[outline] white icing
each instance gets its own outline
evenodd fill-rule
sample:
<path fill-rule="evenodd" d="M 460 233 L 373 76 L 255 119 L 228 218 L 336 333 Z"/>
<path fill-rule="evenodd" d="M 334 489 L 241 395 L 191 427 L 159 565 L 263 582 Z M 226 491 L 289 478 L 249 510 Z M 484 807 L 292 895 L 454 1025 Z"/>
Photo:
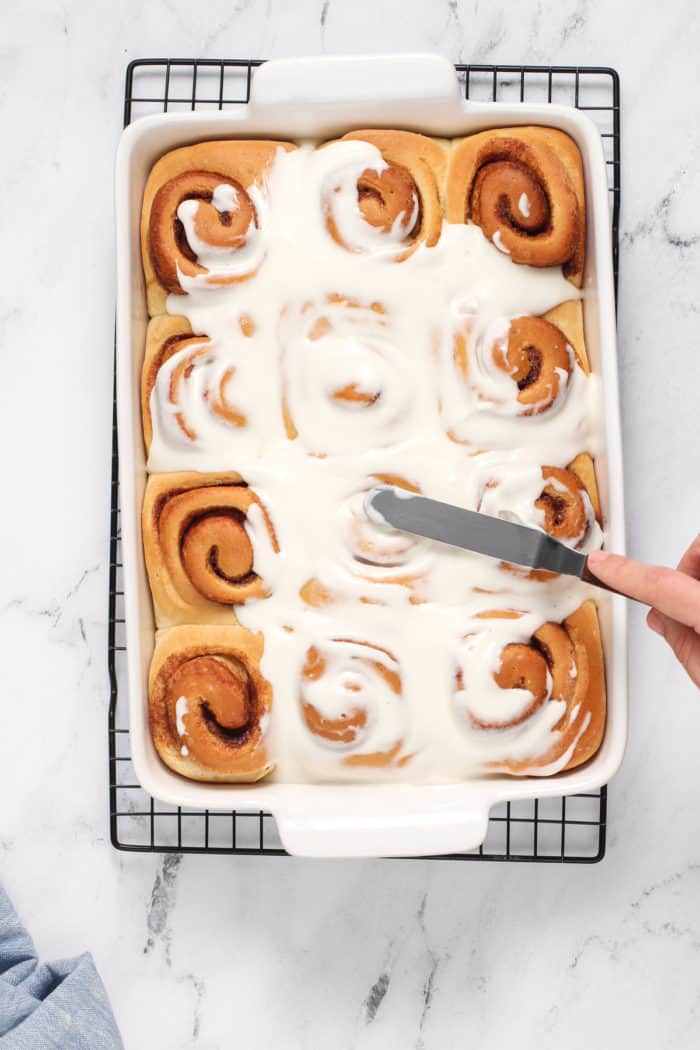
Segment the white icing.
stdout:
<path fill-rule="evenodd" d="M 176 729 L 179 736 L 181 737 L 185 736 L 187 731 L 184 720 L 185 717 L 188 713 L 188 705 L 186 697 L 182 696 L 176 700 L 175 708 L 176 724 Z"/>
<path fill-rule="evenodd" d="M 544 488 L 548 487 L 566 494 L 570 490 L 554 476 L 544 481 L 540 464 L 524 464 L 517 452 L 509 454 L 490 452 L 479 456 L 473 474 L 477 509 L 494 517 L 500 517 L 544 531 L 545 519 L 544 511 L 534 505 Z M 596 520 L 594 510 L 587 492 L 583 489 L 580 493 L 585 513 L 585 524 L 578 534 L 560 541 L 585 553 L 601 547 L 603 537 L 602 531 Z"/>
<path fill-rule="evenodd" d="M 339 720 L 358 710 L 366 712 L 366 721 L 357 730 L 353 741 L 336 741 L 308 732 L 303 739 L 303 759 L 309 772 L 320 779 L 353 778 L 353 770 L 342 762 L 343 757 L 349 755 L 364 757 L 379 753 L 384 753 L 401 744 L 406 732 L 406 713 L 403 699 L 380 672 L 378 666 L 391 674 L 398 674 L 398 666 L 392 658 L 377 648 L 356 642 L 320 637 L 314 642 L 326 663 L 325 673 L 317 680 L 303 683 L 303 701 L 314 708 L 324 720 Z"/>
<path fill-rule="evenodd" d="M 545 516 L 543 511 L 535 506 L 544 486 L 540 465 L 531 464 L 525 465 L 521 462 L 511 462 L 492 453 L 487 453 L 479 457 L 475 472 L 475 479 L 481 486 L 478 508 L 482 513 L 497 517 L 503 517 L 515 522 L 540 529 L 544 528 Z"/>
<path fill-rule="evenodd" d="M 565 708 L 564 701 L 548 699 L 533 716 L 520 724 L 496 731 L 472 725 L 469 715 L 487 724 L 507 723 L 525 713 L 533 700 L 531 692 L 522 688 L 502 689 L 496 683 L 493 676 L 500 666 L 500 655 L 504 646 L 510 643 L 526 643 L 540 624 L 538 614 L 529 614 L 517 619 L 472 620 L 467 626 L 467 636 L 457 648 L 458 663 L 463 675 L 463 687 L 455 694 L 455 705 L 461 717 L 460 726 L 468 747 L 474 747 L 483 761 L 515 760 L 543 753 L 542 741 L 561 718 Z M 547 692 L 551 692 L 551 680 L 548 675 Z"/>
<path fill-rule="evenodd" d="M 510 251 L 508 247 L 503 242 L 500 230 L 496 230 L 493 235 L 492 239 L 494 244 L 501 253 L 508 255 L 510 255 Z"/>
<path fill-rule="evenodd" d="M 187 745 L 183 744 L 181 747 L 181 753 L 183 757 L 187 757 L 189 754 L 189 749 Z"/>
<path fill-rule="evenodd" d="M 428 571 L 432 562 L 432 548 L 429 541 L 389 527 L 378 511 L 371 515 L 366 514 L 366 490 L 361 490 L 342 502 L 339 508 L 337 521 L 338 549 L 331 564 L 363 578 L 382 582 L 421 577 Z M 394 489 L 399 496 L 403 495 L 403 489 Z"/>
<path fill-rule="evenodd" d="M 185 199 L 178 206 L 177 217 L 182 224 L 187 242 L 197 258 L 197 263 L 206 269 L 207 273 L 192 276 L 186 275 L 177 267 L 178 278 L 181 288 L 186 291 L 201 287 L 214 287 L 216 280 L 236 278 L 253 273 L 261 263 L 264 256 L 266 240 L 264 235 L 265 209 L 264 195 L 257 186 L 252 185 L 246 189 L 256 211 L 257 223 L 252 218 L 241 247 L 230 247 L 209 244 L 201 239 L 196 232 L 196 217 L 200 207 L 205 206 L 201 200 L 194 198 Z M 239 206 L 237 190 L 227 184 L 222 184 L 214 188 L 211 204 L 220 212 L 237 210 Z"/>
<path fill-rule="evenodd" d="M 222 184 L 214 188 L 211 203 L 220 213 L 233 213 L 239 209 L 239 199 L 237 190 L 234 186 L 227 184 Z"/>
<path fill-rule="evenodd" d="M 236 470 L 247 480 L 270 515 L 281 551 L 273 554 L 259 507 L 251 506 L 246 527 L 254 548 L 256 570 L 271 587 L 270 597 L 235 608 L 243 625 L 264 632 L 263 672 L 273 685 L 274 707 L 268 736 L 280 780 L 341 779 L 448 781 L 475 775 L 489 762 L 546 753 L 557 737 L 561 704 L 550 700 L 516 732 L 475 730 L 464 714 L 492 703 L 502 712 L 521 710 L 528 697 L 503 695 L 492 676 L 499 646 L 573 612 L 590 593 L 586 585 L 566 577 L 543 584 L 501 569 L 496 561 L 399 533 L 363 518 L 363 498 L 382 475 L 400 477 L 436 499 L 476 509 L 486 459 L 478 449 L 504 450 L 513 479 L 505 511 L 520 508 L 541 465 L 564 466 L 579 452 L 600 450 L 599 381 L 575 366 L 556 407 L 535 417 L 494 411 L 494 405 L 515 400 L 516 385 L 508 374 L 481 377 L 486 396 L 480 396 L 455 373 L 452 338 L 456 324 L 469 323 L 484 341 L 505 336 L 513 316 L 543 313 L 575 294 L 559 270 L 516 266 L 473 225 L 444 225 L 437 245 L 401 255 L 413 216 L 385 235 L 365 223 L 357 206 L 356 179 L 363 170 L 384 164 L 377 151 L 366 143 L 354 142 L 279 154 L 256 198 L 259 269 L 254 279 L 223 288 L 183 277 L 189 295 L 170 296 L 167 307 L 209 338 L 208 362 L 197 363 L 179 403 L 199 437 L 194 448 L 171 427 L 173 410 L 166 405 L 169 372 L 157 383 L 151 402 L 154 430 L 149 469 Z M 301 708 L 302 670 L 308 649 L 333 639 L 366 641 L 387 651 L 400 667 L 402 696 L 376 682 L 356 679 L 368 704 L 367 735 L 350 751 L 327 746 L 306 727 Z M 246 414 L 246 427 L 233 429 L 210 418 L 203 394 L 228 367 L 234 367 L 230 400 Z M 379 751 L 400 742 L 400 755 L 413 756 L 404 766 L 389 769 L 347 766 L 342 756 Z M 331 717 L 340 711 L 348 670 L 339 654 L 334 689 L 313 685 L 314 703 Z M 333 602 L 311 608 L 299 596 L 310 580 L 318 580 Z M 522 620 L 478 620 L 476 614 L 486 608 L 528 610 Z M 329 236 L 322 204 L 328 198 L 334 221 L 348 251 Z M 281 406 L 284 401 L 299 437 L 288 440 Z M 364 403 L 331 396 L 347 387 L 367 396 Z M 240 316 L 253 318 L 255 335 L 241 338 Z M 455 687 L 455 672 L 464 663 L 464 696 Z M 207 256 L 212 266 L 233 267 L 236 261 Z M 449 439 L 451 429 L 468 445 Z"/>
<path fill-rule="evenodd" d="M 274 549 L 264 511 L 260 504 L 254 503 L 247 509 L 244 526 L 253 550 L 253 561 L 255 572 L 262 579 L 269 590 L 274 590 L 282 567 L 283 559 L 278 551 Z M 258 494 L 264 500 L 264 495 L 258 487 Z"/>
<path fill-rule="evenodd" d="M 580 739 L 586 731 L 591 721 L 591 713 L 587 712 L 574 738 L 569 746 L 556 761 L 546 764 L 533 764 L 531 771 L 533 775 L 546 776 L 552 775 L 564 769 L 570 760 Z M 572 718 L 577 717 L 572 714 Z"/>
<path fill-rule="evenodd" d="M 302 319 L 297 317 L 287 318 L 281 332 L 285 396 L 302 443 L 308 452 L 337 454 L 369 450 L 409 437 L 413 420 L 413 389 L 403 350 L 386 335 L 387 320 L 370 309 L 338 304 L 332 309 L 322 302 L 308 308 Z M 332 319 L 333 329 L 315 339 L 309 338 L 315 323 L 329 315 Z M 337 396 L 352 383 L 359 395 L 374 401 L 367 405 Z M 315 411 L 307 412 L 307 405 L 315 405 Z"/>
<path fill-rule="evenodd" d="M 579 365 L 571 347 L 567 344 L 571 373 L 558 368 L 559 389 L 550 407 L 540 402 L 527 407 L 518 400 L 518 386 L 512 376 L 494 361 L 494 346 L 505 350 L 511 322 L 516 313 L 494 316 L 488 308 L 463 300 L 452 307 L 452 323 L 443 327 L 438 354 L 438 388 L 442 418 L 446 429 L 459 441 L 478 449 L 489 448 L 543 449 L 543 462 L 561 465 L 570 461 L 583 449 L 596 456 L 601 450 L 600 390 L 598 377 L 586 374 Z M 466 342 L 468 358 L 467 375 L 463 374 L 455 360 L 454 333 L 461 333 Z M 552 449 L 559 453 L 557 464 L 552 463 Z M 534 415 L 526 414 L 525 408 L 533 409 Z M 517 316 L 525 312 L 519 308 Z"/>
<path fill-rule="evenodd" d="M 418 217 L 419 203 L 414 193 L 411 214 L 399 213 L 388 232 L 380 230 L 365 221 L 359 206 L 358 180 L 365 170 L 369 169 L 379 174 L 388 167 L 378 148 L 363 142 L 351 140 L 337 143 L 316 152 L 313 157 L 315 180 L 320 189 L 320 199 L 333 221 L 343 244 L 356 251 L 372 253 L 375 257 L 394 258 L 406 250 L 406 236 L 414 227 Z"/>
<path fill-rule="evenodd" d="M 524 191 L 520 196 L 518 202 L 518 208 L 522 216 L 527 219 L 530 215 L 530 202 L 527 195 Z"/>
<path fill-rule="evenodd" d="M 265 378 L 255 360 L 255 345 L 243 346 L 244 339 L 235 320 L 225 343 L 205 342 L 176 351 L 159 369 L 150 398 L 153 435 L 148 462 L 149 471 L 168 471 L 170 463 L 177 461 L 180 469 L 206 469 L 212 458 L 225 468 L 226 464 L 220 450 L 225 449 L 229 464 L 232 458 L 253 459 L 263 454 L 265 440 L 264 422 L 256 410 L 266 399 Z M 212 409 L 222 392 L 226 403 L 245 417 L 244 425 L 234 425 Z"/>

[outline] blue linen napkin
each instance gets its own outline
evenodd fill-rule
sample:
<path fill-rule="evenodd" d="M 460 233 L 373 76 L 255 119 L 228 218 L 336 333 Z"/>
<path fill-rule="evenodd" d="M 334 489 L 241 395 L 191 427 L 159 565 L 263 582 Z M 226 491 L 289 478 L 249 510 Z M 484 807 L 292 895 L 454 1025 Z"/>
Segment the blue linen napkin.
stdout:
<path fill-rule="evenodd" d="M 0 1049 L 5 1050 L 123 1050 L 123 1045 L 102 983 L 90 955 L 86 953 L 75 958 L 39 965 L 32 940 L 21 924 L 4 890 L 0 886 Z"/>

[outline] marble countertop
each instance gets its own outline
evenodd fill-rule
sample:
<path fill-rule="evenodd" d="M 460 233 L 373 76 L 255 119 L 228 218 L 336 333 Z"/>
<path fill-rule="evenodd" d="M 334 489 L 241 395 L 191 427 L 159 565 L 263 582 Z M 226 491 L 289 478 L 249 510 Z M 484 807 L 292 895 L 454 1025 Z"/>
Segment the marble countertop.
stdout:
<path fill-rule="evenodd" d="M 240 57 L 405 49 L 435 49 L 455 60 L 612 65 L 621 70 L 623 93 L 623 196 L 620 307 L 620 364 L 630 550 L 651 561 L 674 562 L 700 526 L 698 443 L 700 236 L 700 131 L 696 111 L 700 14 L 692 0 L 659 6 L 585 0 L 485 4 L 482 0 L 356 0 L 214 0 L 206 5 L 177 0 L 116 4 L 102 0 L 29 0 L 2 10 L 0 113 L 5 148 L 0 176 L 0 344 L 3 354 L 1 423 L 5 496 L 0 612 L 3 694 L 0 728 L 0 873 L 46 959 L 91 950 L 106 981 L 128 1050 L 284 1045 L 291 1048 L 458 1047 L 502 1048 L 516 1033 L 521 1048 L 629 1044 L 656 1050 L 696 1046 L 700 1037 L 700 701 L 662 643 L 645 629 L 640 609 L 631 610 L 631 739 L 623 768 L 611 787 L 607 859 L 599 866 L 469 865 L 427 862 L 314 862 L 283 859 L 117 854 L 108 843 L 105 721 L 109 696 L 105 662 L 113 317 L 112 169 L 127 60 L 152 54 Z"/>

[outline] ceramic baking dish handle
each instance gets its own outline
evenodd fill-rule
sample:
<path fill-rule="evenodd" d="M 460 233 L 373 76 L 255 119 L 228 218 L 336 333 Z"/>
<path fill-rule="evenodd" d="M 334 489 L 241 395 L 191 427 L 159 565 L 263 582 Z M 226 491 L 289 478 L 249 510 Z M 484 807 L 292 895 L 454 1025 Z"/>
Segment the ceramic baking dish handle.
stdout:
<path fill-rule="evenodd" d="M 341 857 L 345 858 L 419 856 L 448 854 L 477 848 L 484 840 L 488 824 L 488 808 L 466 810 L 435 807 L 432 811 L 393 813 L 356 814 L 338 811 L 312 814 L 291 809 L 276 813 L 278 830 L 285 849 L 293 855 L 312 857 Z"/>
<path fill-rule="evenodd" d="M 251 90 L 251 103 L 254 109 L 281 106 L 295 108 L 307 104 L 336 106 L 343 103 L 352 104 L 356 109 L 364 101 L 371 103 L 374 108 L 383 103 L 418 102 L 442 106 L 459 100 L 459 86 L 454 67 L 445 57 L 433 54 L 411 54 L 277 59 L 265 63 L 254 73 Z"/>

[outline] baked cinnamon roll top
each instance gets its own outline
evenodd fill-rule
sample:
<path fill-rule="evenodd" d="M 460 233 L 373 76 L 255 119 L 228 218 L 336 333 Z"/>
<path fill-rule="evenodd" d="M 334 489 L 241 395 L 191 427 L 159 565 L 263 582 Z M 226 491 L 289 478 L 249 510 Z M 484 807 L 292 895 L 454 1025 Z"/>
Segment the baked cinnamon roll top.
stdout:
<path fill-rule="evenodd" d="M 150 722 L 154 743 L 164 761 L 175 770 L 196 779 L 255 780 L 266 774 L 272 766 L 265 741 L 272 698 L 269 684 L 261 674 L 259 664 L 263 646 L 261 637 L 240 627 L 182 626 L 159 632 L 149 678 Z"/>
<path fill-rule="evenodd" d="M 479 226 L 487 237 L 516 263 L 540 267 L 561 266 L 573 284 L 581 286 L 585 246 L 585 217 L 582 167 L 579 152 L 571 139 L 559 130 L 536 127 L 519 127 L 482 132 L 457 141 L 450 156 L 446 190 L 446 215 L 449 222 L 472 222 Z"/>
<path fill-rule="evenodd" d="M 165 312 L 168 294 L 183 295 L 192 287 L 217 287 L 249 279 L 258 269 L 264 257 L 264 242 L 261 231 L 265 193 L 265 177 L 279 151 L 288 151 L 294 148 L 290 143 L 261 140 L 205 142 L 171 151 L 158 161 L 152 170 L 145 187 L 141 229 L 142 246 L 149 310 L 152 315 Z"/>
<path fill-rule="evenodd" d="M 444 146 L 435 140 L 412 132 L 377 130 L 364 130 L 347 133 L 338 143 L 348 145 L 326 178 L 323 205 L 328 231 L 337 243 L 349 250 L 388 254 L 398 262 L 407 259 L 420 244 L 431 246 L 438 242 L 442 223 L 440 192 L 445 169 L 447 152 Z M 357 163 L 351 143 L 367 143 L 377 150 L 376 166 L 364 167 L 364 159 Z"/>

